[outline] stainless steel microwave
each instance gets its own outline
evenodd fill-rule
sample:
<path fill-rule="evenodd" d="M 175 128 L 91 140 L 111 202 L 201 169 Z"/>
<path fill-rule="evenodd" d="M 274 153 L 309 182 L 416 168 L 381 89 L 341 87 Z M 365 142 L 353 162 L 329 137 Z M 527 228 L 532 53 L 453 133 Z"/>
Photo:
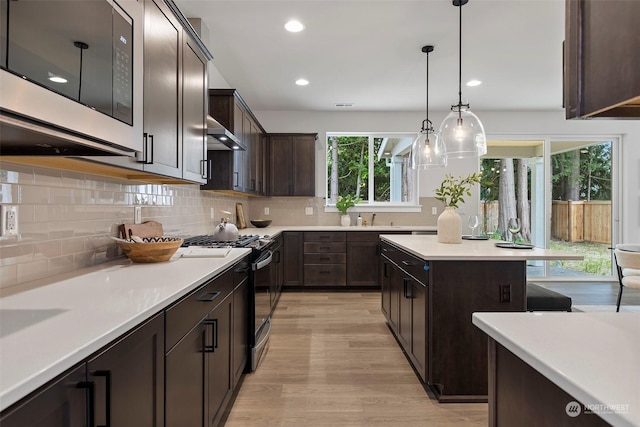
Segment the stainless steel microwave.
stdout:
<path fill-rule="evenodd" d="M 0 90 L 0 108 L 15 120 L 23 119 L 70 132 L 75 135 L 104 143 L 127 154 L 142 150 L 142 50 L 143 8 L 142 1 L 130 0 L 0 0 Z"/>

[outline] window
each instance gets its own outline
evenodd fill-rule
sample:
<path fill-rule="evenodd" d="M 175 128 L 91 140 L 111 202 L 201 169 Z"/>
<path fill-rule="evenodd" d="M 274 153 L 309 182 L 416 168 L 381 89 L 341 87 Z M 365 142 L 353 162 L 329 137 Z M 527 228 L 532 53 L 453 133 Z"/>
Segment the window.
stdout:
<path fill-rule="evenodd" d="M 335 205 L 339 196 L 353 195 L 361 199 L 359 206 L 370 206 L 401 205 L 412 206 L 416 204 L 416 173 L 409 166 L 411 144 L 415 138 L 415 134 L 364 134 L 328 133 L 327 138 L 327 205 Z"/>

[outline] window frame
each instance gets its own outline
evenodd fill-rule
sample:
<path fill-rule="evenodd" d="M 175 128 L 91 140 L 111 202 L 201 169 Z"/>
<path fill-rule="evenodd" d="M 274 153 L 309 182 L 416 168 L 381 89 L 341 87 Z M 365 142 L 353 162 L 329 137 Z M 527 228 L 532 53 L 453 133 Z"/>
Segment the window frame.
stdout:
<path fill-rule="evenodd" d="M 417 134 L 410 132 L 327 132 L 325 135 L 325 143 L 326 145 L 324 153 L 325 158 L 324 177 L 325 187 L 325 202 L 324 211 L 328 213 L 339 212 L 335 205 L 329 203 L 330 199 L 330 187 L 328 184 L 330 172 L 329 170 L 328 151 L 330 143 L 329 138 L 335 136 L 362 137 L 369 137 L 368 156 L 368 170 L 373 169 L 375 155 L 373 141 L 377 138 L 408 138 L 411 143 L 415 140 Z M 419 203 L 419 193 L 418 189 L 419 177 L 417 169 L 412 175 L 411 182 L 410 201 L 406 202 L 389 202 L 371 201 L 374 197 L 375 182 L 371 174 L 367 190 L 368 201 L 356 205 L 349 210 L 349 212 L 422 212 L 422 207 Z"/>

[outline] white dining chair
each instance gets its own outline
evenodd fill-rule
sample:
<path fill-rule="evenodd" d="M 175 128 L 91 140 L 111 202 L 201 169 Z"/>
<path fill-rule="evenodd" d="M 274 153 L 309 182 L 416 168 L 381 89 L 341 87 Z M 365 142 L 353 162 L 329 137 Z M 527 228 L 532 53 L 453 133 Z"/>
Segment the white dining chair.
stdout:
<path fill-rule="evenodd" d="M 620 286 L 618 295 L 616 312 L 619 312 L 622 295 L 624 287 L 640 289 L 640 244 L 618 244 L 615 248 L 614 254 Z"/>

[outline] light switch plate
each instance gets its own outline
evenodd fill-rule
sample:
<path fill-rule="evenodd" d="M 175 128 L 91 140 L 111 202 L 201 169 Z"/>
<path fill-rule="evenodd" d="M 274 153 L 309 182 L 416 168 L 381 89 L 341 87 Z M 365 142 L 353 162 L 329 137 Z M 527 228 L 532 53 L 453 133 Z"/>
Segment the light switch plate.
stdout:
<path fill-rule="evenodd" d="M 305 215 L 313 215 L 313 207 L 305 207 Z"/>
<path fill-rule="evenodd" d="M 264 207 L 264 215 L 269 215 L 270 213 L 270 208 L 268 207 Z"/>

